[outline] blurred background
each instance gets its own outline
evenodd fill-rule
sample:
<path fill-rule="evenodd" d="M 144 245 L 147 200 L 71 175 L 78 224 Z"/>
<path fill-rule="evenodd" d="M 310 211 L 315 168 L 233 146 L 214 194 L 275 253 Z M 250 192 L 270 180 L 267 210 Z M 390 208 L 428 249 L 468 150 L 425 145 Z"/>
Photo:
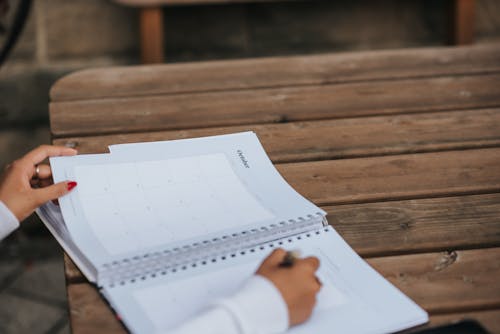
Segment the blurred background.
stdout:
<path fill-rule="evenodd" d="M 448 44 L 449 20 L 446 14 L 449 9 L 449 0 L 304 0 L 216 5 L 171 6 L 163 8 L 164 24 L 165 62 L 177 62 L 286 55 L 434 46 Z M 48 111 L 48 95 L 51 85 L 64 74 L 83 68 L 118 65 L 140 64 L 139 36 L 139 13 L 137 9 L 123 6 L 107 0 L 38 0 L 33 1 L 20 37 L 9 56 L 0 67 L 0 168 L 39 144 L 50 142 Z M 0 243 L 0 333 L 68 333 L 69 329 L 61 251 L 35 216 L 31 217 L 19 230 Z M 475 10 L 474 43 L 500 42 L 500 0 L 477 0 Z M 0 19 L 2 25 L 8 26 L 21 0 L 10 0 L 10 9 Z M 5 31 L 0 30 L 0 44 L 5 41 Z"/>

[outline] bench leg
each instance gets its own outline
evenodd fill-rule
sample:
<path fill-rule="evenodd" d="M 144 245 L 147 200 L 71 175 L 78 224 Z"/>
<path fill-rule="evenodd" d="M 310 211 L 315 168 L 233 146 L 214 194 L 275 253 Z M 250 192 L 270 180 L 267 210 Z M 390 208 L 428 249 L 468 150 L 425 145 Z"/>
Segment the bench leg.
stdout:
<path fill-rule="evenodd" d="M 141 59 L 143 64 L 160 63 L 164 62 L 164 52 L 163 13 L 161 7 L 153 7 L 149 8 L 142 8 L 140 11 L 140 27 L 141 49 Z"/>
<path fill-rule="evenodd" d="M 449 12 L 450 28 L 450 33 L 449 40 L 450 44 L 457 45 L 471 44 L 474 39 L 474 29 L 475 7 L 475 0 L 451 0 Z"/>

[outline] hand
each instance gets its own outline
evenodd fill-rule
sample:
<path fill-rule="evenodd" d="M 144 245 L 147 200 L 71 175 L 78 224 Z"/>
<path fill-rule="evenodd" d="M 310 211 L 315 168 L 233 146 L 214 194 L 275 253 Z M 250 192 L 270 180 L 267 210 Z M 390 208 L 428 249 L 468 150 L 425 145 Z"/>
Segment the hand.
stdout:
<path fill-rule="evenodd" d="M 39 206 L 51 200 L 57 199 L 67 193 L 76 186 L 76 182 L 62 182 L 52 185 L 52 173 L 49 165 L 41 164 L 37 166 L 39 171 L 38 178 L 34 179 L 36 172 L 36 166 L 48 157 L 57 156 L 71 156 L 77 154 L 76 150 L 69 148 L 57 146 L 42 145 L 30 152 L 20 159 L 8 165 L 0 180 L 0 199 L 16 217 L 20 221 L 24 220 Z M 38 186 L 42 188 L 35 188 L 32 186 Z"/>
<path fill-rule="evenodd" d="M 266 258 L 258 269 L 256 273 L 268 279 L 277 287 L 286 303 L 288 308 L 290 326 L 296 325 L 305 321 L 309 318 L 316 303 L 316 296 L 320 289 L 321 285 L 315 274 L 319 266 L 319 260 L 315 257 L 310 257 L 302 259 L 297 259 L 291 267 L 279 267 L 284 258 L 287 253 L 282 249 L 276 249 Z"/>

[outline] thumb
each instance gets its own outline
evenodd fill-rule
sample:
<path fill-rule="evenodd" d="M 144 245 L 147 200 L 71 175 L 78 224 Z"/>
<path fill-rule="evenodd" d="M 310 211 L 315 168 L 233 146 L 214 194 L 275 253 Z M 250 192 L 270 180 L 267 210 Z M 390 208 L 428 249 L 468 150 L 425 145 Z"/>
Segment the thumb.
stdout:
<path fill-rule="evenodd" d="M 35 192 L 37 200 L 40 205 L 45 203 L 51 200 L 54 200 L 65 195 L 71 191 L 77 184 L 76 182 L 72 181 L 64 181 L 47 187 L 36 189 Z"/>

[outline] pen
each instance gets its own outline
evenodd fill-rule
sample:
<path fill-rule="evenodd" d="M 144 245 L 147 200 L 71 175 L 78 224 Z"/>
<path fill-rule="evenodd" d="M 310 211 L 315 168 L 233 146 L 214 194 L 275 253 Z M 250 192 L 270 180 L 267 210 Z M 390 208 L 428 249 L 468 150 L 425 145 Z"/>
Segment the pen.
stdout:
<path fill-rule="evenodd" d="M 296 260 L 300 258 L 300 251 L 295 250 L 293 251 L 287 251 L 285 257 L 284 255 L 283 261 L 278 265 L 281 267 L 292 267 Z"/>

